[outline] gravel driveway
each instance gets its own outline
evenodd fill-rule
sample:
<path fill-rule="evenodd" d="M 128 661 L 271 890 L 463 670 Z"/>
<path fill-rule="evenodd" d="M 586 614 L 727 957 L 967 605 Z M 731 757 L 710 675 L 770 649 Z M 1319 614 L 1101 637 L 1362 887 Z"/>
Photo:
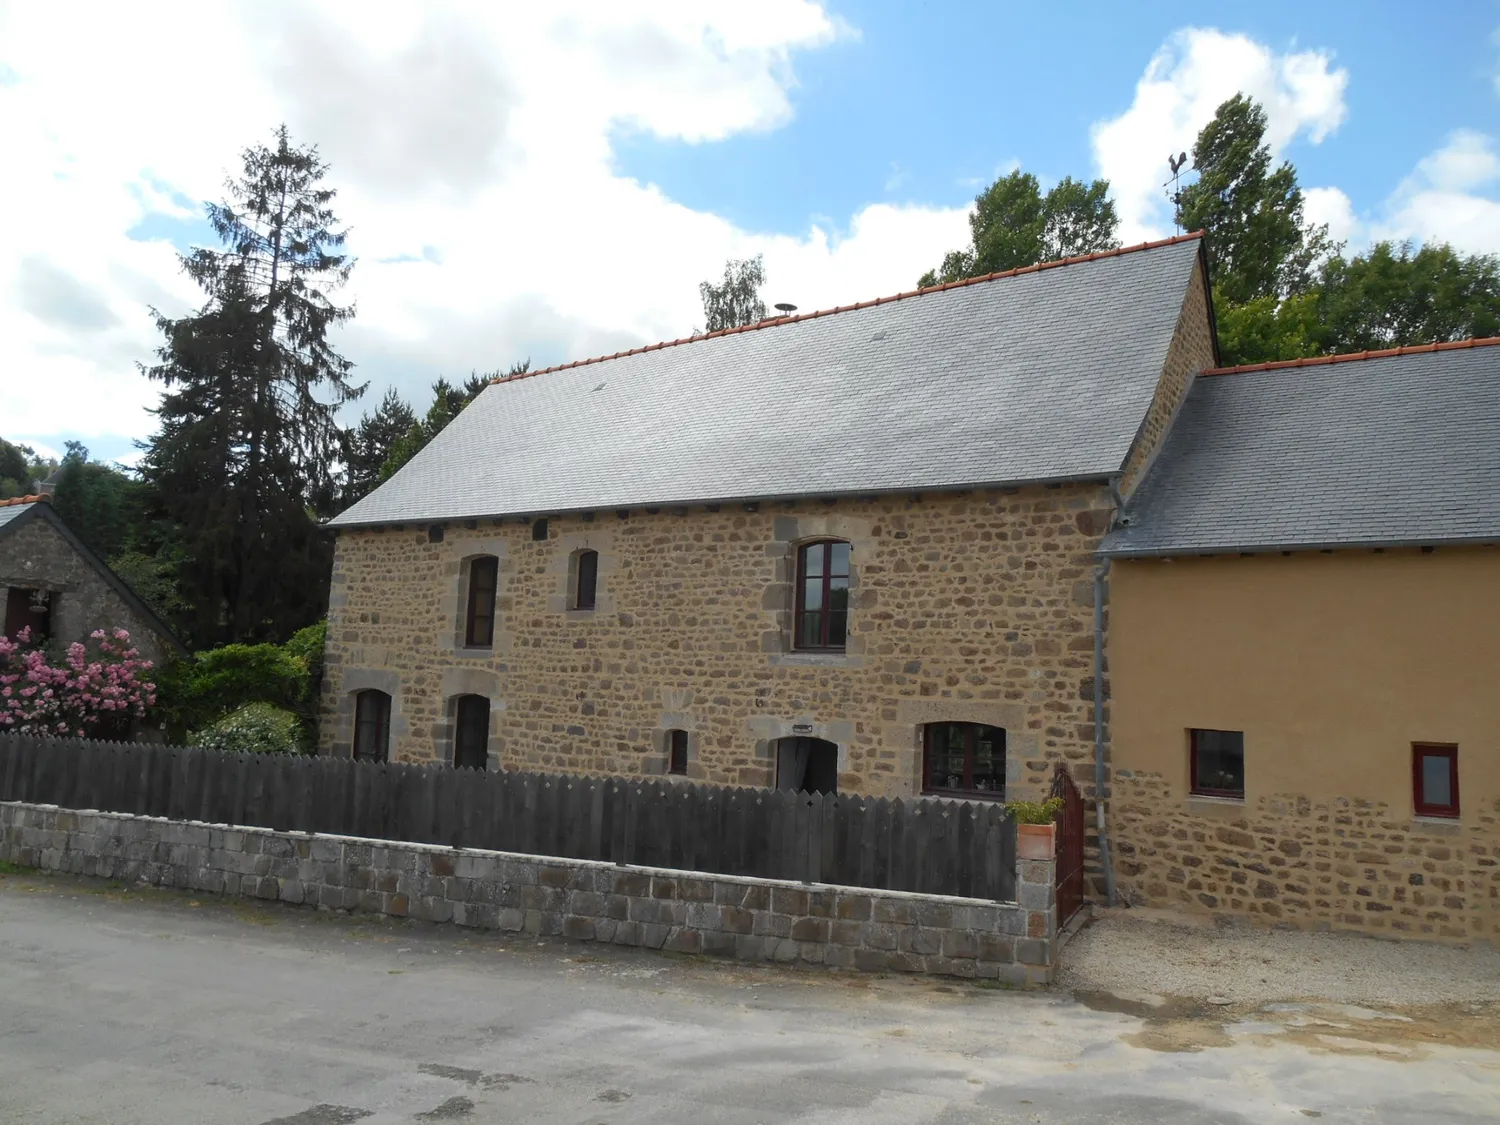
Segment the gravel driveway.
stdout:
<path fill-rule="evenodd" d="M 1482 946 L 1463 948 L 1427 943 L 1389 941 L 1357 935 L 1261 929 L 1236 921 L 1219 922 L 1152 910 L 1106 910 L 1071 939 L 1063 951 L 1058 987 L 1072 991 L 1109 991 L 1203 999 L 1212 997 L 1239 1005 L 1302 1000 L 1405 1009 L 1433 1005 L 1487 1005 L 1500 1003 L 1500 951 Z"/>

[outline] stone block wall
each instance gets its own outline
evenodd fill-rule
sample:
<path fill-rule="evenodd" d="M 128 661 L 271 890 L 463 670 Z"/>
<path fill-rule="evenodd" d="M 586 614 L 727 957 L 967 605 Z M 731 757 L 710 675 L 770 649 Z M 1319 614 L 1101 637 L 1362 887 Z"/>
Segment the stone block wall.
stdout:
<path fill-rule="evenodd" d="M 8 802 L 0 804 L 0 858 L 29 867 L 238 896 L 389 915 L 500 931 L 761 961 L 874 971 L 897 971 L 996 980 L 1019 987 L 1050 982 L 1057 954 L 1054 860 L 1020 861 L 1016 904 L 634 867 L 587 861 L 217 825 Z"/>
<path fill-rule="evenodd" d="M 1162 775 L 1119 769 L 1113 777 L 1112 828 L 1119 891 L 1127 901 L 1138 904 L 1244 916 L 1263 923 L 1438 940 L 1500 940 L 1500 801 L 1491 802 L 1470 825 L 1417 819 L 1384 803 L 1352 798 L 1314 800 L 1298 795 L 1272 795 L 1241 804 L 1193 801 L 1191 811 Z"/>
<path fill-rule="evenodd" d="M 804 734 L 837 744 L 840 791 L 901 797 L 921 791 L 921 725 L 941 721 L 980 722 L 1008 730 L 1008 788 L 1012 796 L 1041 797 L 1055 761 L 1068 761 L 1085 793 L 1092 792 L 1092 567 L 1112 511 L 1107 487 L 1095 483 L 908 496 L 606 511 L 552 517 L 540 542 L 530 520 L 480 521 L 342 531 L 332 581 L 322 724 L 322 752 L 348 754 L 353 737 L 353 692 L 370 686 L 392 694 L 392 754 L 399 760 L 451 760 L 455 696 L 472 691 L 491 699 L 491 767 L 626 776 L 663 771 L 668 730 L 689 733 L 689 777 L 716 784 L 774 785 L 776 739 Z M 789 651 L 796 547 L 821 536 L 853 543 L 849 645 L 844 655 Z M 491 649 L 465 649 L 459 641 L 469 561 L 479 554 L 499 559 L 497 627 Z M 568 609 L 569 560 L 582 548 L 599 552 L 598 605 L 592 612 Z"/>

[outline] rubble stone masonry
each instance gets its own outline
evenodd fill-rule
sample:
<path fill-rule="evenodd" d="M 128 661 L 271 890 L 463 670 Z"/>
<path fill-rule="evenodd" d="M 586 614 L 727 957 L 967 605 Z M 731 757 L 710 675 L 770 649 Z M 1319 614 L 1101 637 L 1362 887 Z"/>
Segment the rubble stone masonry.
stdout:
<path fill-rule="evenodd" d="M 715 783 L 773 785 L 776 739 L 804 734 L 838 745 L 840 791 L 896 796 L 920 791 L 921 725 L 942 720 L 983 722 L 1008 730 L 1008 786 L 1012 796 L 1039 796 L 1055 761 L 1067 761 L 1084 792 L 1092 792 L 1092 567 L 1112 510 L 1108 489 L 1099 483 L 895 497 L 610 511 L 552 517 L 540 542 L 528 520 L 474 521 L 342 531 L 332 579 L 321 751 L 350 753 L 355 692 L 372 686 L 392 695 L 391 750 L 397 760 L 451 759 L 454 699 L 467 692 L 491 701 L 491 767 L 625 775 L 664 772 L 668 730 L 689 732 L 689 777 Z M 794 653 L 790 642 L 796 545 L 823 536 L 852 542 L 850 636 L 845 654 Z M 482 554 L 499 558 L 497 626 L 492 649 L 464 649 L 461 627 L 469 561 Z M 569 577 L 577 551 L 599 552 L 597 608 L 569 609 Z"/>
<path fill-rule="evenodd" d="M 1317 800 L 1292 794 L 1261 797 L 1248 807 L 1204 799 L 1185 804 L 1163 777 L 1119 769 L 1113 779 L 1117 877 L 1127 902 L 1240 915 L 1263 922 L 1450 940 L 1500 939 L 1500 801 L 1491 801 L 1467 826 L 1414 819 L 1404 808 L 1399 814 L 1386 804 L 1345 797 Z"/>

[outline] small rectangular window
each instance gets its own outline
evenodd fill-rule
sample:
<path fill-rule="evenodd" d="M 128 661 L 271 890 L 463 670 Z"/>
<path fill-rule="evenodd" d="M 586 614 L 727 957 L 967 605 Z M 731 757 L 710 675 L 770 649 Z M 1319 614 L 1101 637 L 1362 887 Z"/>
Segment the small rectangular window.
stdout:
<path fill-rule="evenodd" d="M 1413 772 L 1414 806 L 1416 815 L 1455 818 L 1459 817 L 1458 746 L 1449 744 L 1413 744 Z"/>
<path fill-rule="evenodd" d="M 498 561 L 493 555 L 473 559 L 469 568 L 469 586 L 465 630 L 465 647 L 491 647 L 493 640 Z"/>
<path fill-rule="evenodd" d="M 677 775 L 685 775 L 687 771 L 688 749 L 688 736 L 685 730 L 671 730 L 669 734 L 669 773 Z"/>
<path fill-rule="evenodd" d="M 1190 733 L 1191 792 L 1196 795 L 1244 799 L 1244 734 L 1240 731 L 1193 729 Z"/>
<path fill-rule="evenodd" d="M 598 567 L 598 553 L 592 550 L 584 550 L 578 553 L 576 561 L 576 575 L 574 608 L 580 610 L 593 610 L 596 606 L 597 579 Z"/>
<path fill-rule="evenodd" d="M 369 688 L 356 695 L 356 716 L 353 755 L 357 760 L 381 762 L 388 757 L 391 701 L 389 694 Z"/>

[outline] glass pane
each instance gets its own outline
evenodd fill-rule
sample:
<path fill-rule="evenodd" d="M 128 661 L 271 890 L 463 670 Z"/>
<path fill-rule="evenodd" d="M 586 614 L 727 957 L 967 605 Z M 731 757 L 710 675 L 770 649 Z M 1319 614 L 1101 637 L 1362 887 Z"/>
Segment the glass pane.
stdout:
<path fill-rule="evenodd" d="M 803 573 L 805 577 L 822 576 L 824 561 L 824 544 L 817 543 L 809 545 L 803 549 Z"/>
<path fill-rule="evenodd" d="M 594 608 L 596 601 L 597 563 L 598 559 L 597 552 L 587 551 L 578 556 L 577 576 L 576 608 L 585 609 Z"/>
<path fill-rule="evenodd" d="M 1453 803 L 1449 758 L 1445 755 L 1425 754 L 1421 760 L 1421 777 L 1422 791 L 1419 802 L 1428 807 L 1452 807 Z"/>
<path fill-rule="evenodd" d="M 800 617 L 797 644 L 801 648 L 816 647 L 821 646 L 822 613 L 817 611 L 803 613 Z"/>
<path fill-rule="evenodd" d="M 1196 789 L 1241 796 L 1244 792 L 1244 765 L 1243 732 L 1198 730 L 1193 737 L 1196 771 Z"/>
<path fill-rule="evenodd" d="M 823 594 L 822 581 L 819 577 L 803 581 L 803 609 L 811 611 L 821 610 L 823 606 Z"/>
<path fill-rule="evenodd" d="M 1005 733 L 1003 729 L 986 726 L 975 727 L 973 760 L 971 772 L 973 791 L 999 794 L 1005 791 Z"/>
<path fill-rule="evenodd" d="M 845 576 L 849 575 L 850 544 L 843 542 L 837 542 L 829 545 L 830 557 L 830 573 L 835 576 Z"/>
<path fill-rule="evenodd" d="M 965 785 L 964 773 L 965 759 L 964 729 L 962 724 L 944 724 L 930 724 L 926 729 L 928 760 L 927 787 L 934 789 L 963 789 Z"/>
<path fill-rule="evenodd" d="M 671 734 L 669 771 L 674 774 L 685 774 L 687 763 L 687 732 L 680 730 L 673 730 Z"/>
<path fill-rule="evenodd" d="M 829 616 L 829 632 L 827 642 L 829 647 L 844 647 L 847 643 L 847 613 L 831 612 Z"/>

